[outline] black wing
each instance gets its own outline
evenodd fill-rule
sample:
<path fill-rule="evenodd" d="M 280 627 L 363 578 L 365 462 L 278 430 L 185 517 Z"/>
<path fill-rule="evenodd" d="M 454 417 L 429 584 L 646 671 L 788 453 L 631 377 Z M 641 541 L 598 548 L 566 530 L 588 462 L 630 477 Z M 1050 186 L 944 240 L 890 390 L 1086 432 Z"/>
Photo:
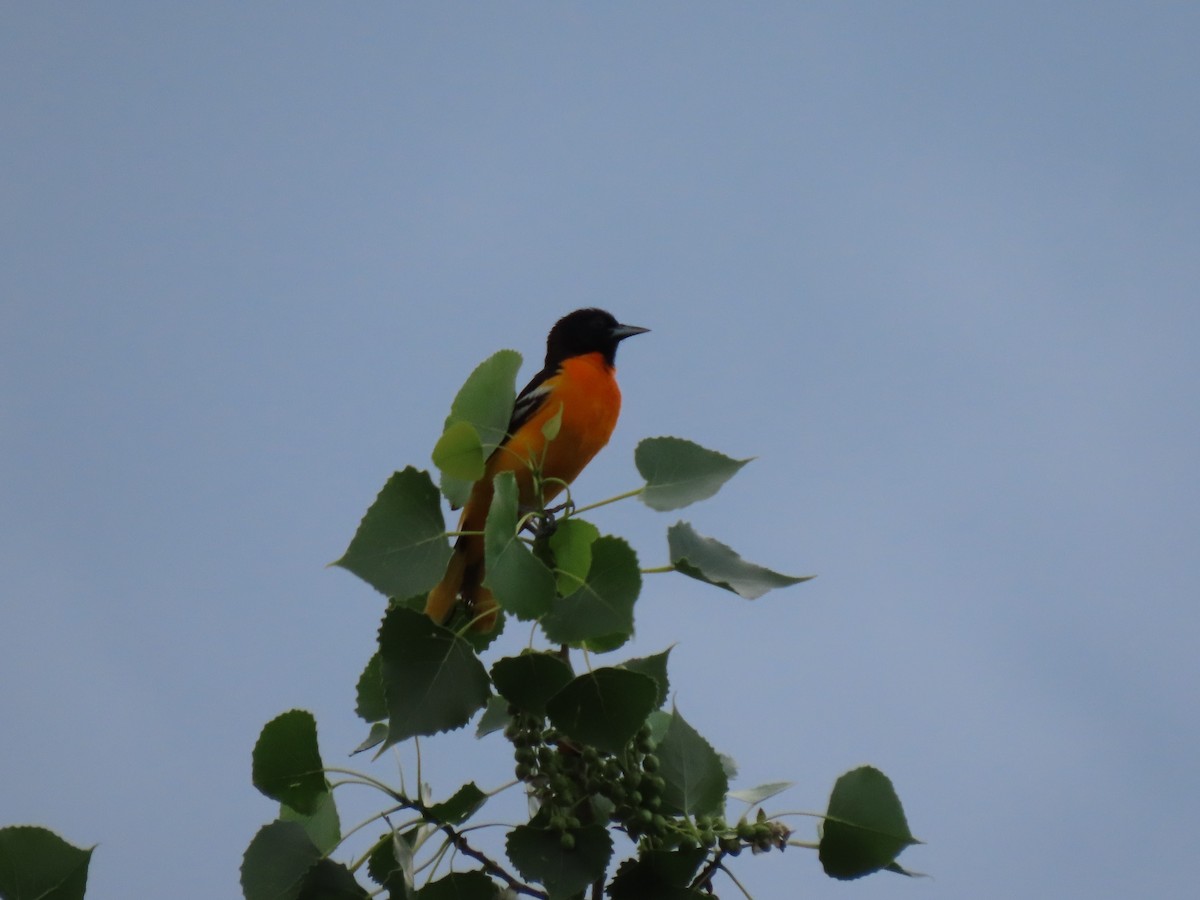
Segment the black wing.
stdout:
<path fill-rule="evenodd" d="M 498 446 L 503 446 L 509 436 L 513 434 L 530 419 L 543 402 L 550 389 L 544 386 L 546 381 L 557 373 L 557 369 L 543 368 L 522 390 L 516 399 L 510 421 L 507 427 L 505 440 Z"/>

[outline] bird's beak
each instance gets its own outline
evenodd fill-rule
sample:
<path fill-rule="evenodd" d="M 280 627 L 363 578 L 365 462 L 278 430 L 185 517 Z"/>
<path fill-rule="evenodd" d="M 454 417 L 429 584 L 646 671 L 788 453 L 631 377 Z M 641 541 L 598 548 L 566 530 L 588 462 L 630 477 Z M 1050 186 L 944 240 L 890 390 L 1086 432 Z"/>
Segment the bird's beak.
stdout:
<path fill-rule="evenodd" d="M 612 337 L 618 342 L 632 336 L 650 331 L 650 329 L 637 326 L 618 324 L 611 331 Z"/>

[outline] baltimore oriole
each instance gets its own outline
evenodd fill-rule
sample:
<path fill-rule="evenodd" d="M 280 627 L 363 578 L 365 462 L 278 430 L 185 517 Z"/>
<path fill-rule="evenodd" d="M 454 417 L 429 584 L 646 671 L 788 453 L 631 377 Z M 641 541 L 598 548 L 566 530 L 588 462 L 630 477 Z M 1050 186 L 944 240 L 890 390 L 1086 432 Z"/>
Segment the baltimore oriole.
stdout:
<path fill-rule="evenodd" d="M 514 472 L 521 507 L 527 509 L 540 508 L 574 480 L 610 438 L 619 416 L 621 397 L 615 378 L 615 354 L 620 341 L 649 329 L 621 324 L 607 311 L 593 308 L 577 310 L 560 319 L 549 332 L 544 367 L 517 396 L 505 438 L 487 458 L 484 475 L 474 484 L 460 521 L 458 538 L 442 581 L 429 592 L 425 612 L 438 624 L 447 620 L 460 595 L 475 620 L 478 631 L 493 629 L 497 613 L 492 593 L 484 586 L 484 527 L 494 492 L 493 480 L 499 472 Z M 543 428 L 562 410 L 558 432 L 549 442 Z M 540 472 L 541 497 L 535 497 L 534 468 Z"/>

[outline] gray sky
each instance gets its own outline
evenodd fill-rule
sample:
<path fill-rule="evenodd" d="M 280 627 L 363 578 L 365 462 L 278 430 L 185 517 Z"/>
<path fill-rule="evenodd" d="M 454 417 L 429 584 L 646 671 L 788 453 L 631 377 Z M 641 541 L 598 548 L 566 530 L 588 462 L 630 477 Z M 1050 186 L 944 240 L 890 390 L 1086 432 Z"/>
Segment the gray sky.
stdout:
<path fill-rule="evenodd" d="M 1168 3 L 480 4 L 10 4 L 0 16 L 0 211 L 5 260 L 0 271 L 0 823 L 39 822 L 96 851 L 88 897 L 236 897 L 241 851 L 274 808 L 249 785 L 249 752 L 263 723 L 292 706 L 317 714 L 325 760 L 340 763 L 366 732 L 353 714 L 353 685 L 373 643 L 383 599 L 343 571 L 326 569 L 393 468 L 424 466 L 454 392 L 475 364 L 501 346 L 520 350 L 534 372 L 551 322 L 576 306 L 599 305 L 654 332 L 621 346 L 624 415 L 613 442 L 575 487 L 589 503 L 637 485 L 631 450 L 641 437 L 673 433 L 754 461 L 717 497 L 682 516 L 762 564 L 820 578 L 750 603 L 675 575 L 648 577 L 638 608 L 638 639 L 614 661 L 671 645 L 675 699 L 690 722 L 742 766 L 738 786 L 796 780 L 774 809 L 821 809 L 837 774 L 868 761 L 891 775 L 921 839 L 900 861 L 935 878 L 830 883 L 807 851 L 738 860 L 735 871 L 756 897 L 1174 897 L 1194 891 L 1197 718 L 1196 597 L 1200 238 L 1200 6 Z M 439 790 L 510 777 L 501 748 L 460 733 L 426 745 L 425 772 Z M 596 512 L 596 525 L 630 539 L 646 567 L 665 563 L 667 516 L 633 502 Z M 363 793 L 345 798 L 346 825 L 382 806 Z M 369 771 L 395 777 L 388 758 Z"/>

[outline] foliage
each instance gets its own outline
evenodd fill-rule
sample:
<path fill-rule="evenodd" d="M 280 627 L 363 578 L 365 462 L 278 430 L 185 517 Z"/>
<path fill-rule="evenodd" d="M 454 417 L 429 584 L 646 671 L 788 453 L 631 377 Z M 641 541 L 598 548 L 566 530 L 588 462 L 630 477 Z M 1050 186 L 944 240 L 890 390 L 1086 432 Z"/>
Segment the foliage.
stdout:
<path fill-rule="evenodd" d="M 371 727 L 356 754 L 462 728 L 477 718 L 476 737 L 507 742 L 516 780 L 531 801 L 528 822 L 509 825 L 501 862 L 476 847 L 470 825 L 494 794 L 469 781 L 438 803 L 422 783 L 412 790 L 322 762 L 314 716 L 303 710 L 287 711 L 265 725 L 253 751 L 252 778 L 257 790 L 280 805 L 277 818 L 257 831 L 243 857 L 241 880 L 245 900 L 347 900 L 377 896 L 398 900 L 496 900 L 521 895 L 559 900 L 607 895 L 614 900 L 691 900 L 715 897 L 720 875 L 739 885 L 729 868 L 732 857 L 801 847 L 816 850 L 827 876 L 849 880 L 883 869 L 904 874 L 895 857 L 914 840 L 891 782 L 875 768 L 862 766 L 837 778 L 826 813 L 766 813 L 763 804 L 792 785 L 783 781 L 731 792 L 734 769 L 669 701 L 668 650 L 603 664 L 591 655 L 610 654 L 630 640 L 644 575 L 677 572 L 749 599 L 808 580 L 748 562 L 728 546 L 681 521 L 667 529 L 668 563 L 643 569 L 633 548 L 580 516 L 601 505 L 638 496 L 653 511 L 676 510 L 709 498 L 747 463 L 676 437 L 647 438 L 637 446 L 634 459 L 644 485 L 585 508 L 568 501 L 554 510 L 521 508 L 513 474 L 500 474 L 483 533 L 487 586 L 505 616 L 534 623 L 547 645 L 484 662 L 499 628 L 481 635 L 466 609 L 439 625 L 423 614 L 425 595 L 440 579 L 451 554 L 441 503 L 462 506 L 489 453 L 503 440 L 521 357 L 503 350 L 477 367 L 459 393 L 432 455 L 441 479 L 410 466 L 389 478 L 337 564 L 389 597 L 372 654 L 357 683 L 356 713 Z M 82 898 L 90 855 L 39 827 L 0 828 L 0 898 Z M 369 785 L 385 796 L 386 809 L 343 832 L 333 793 L 345 784 Z M 819 842 L 798 841 L 789 822 L 796 815 L 818 816 Z M 334 861 L 365 828 L 379 835 L 354 859 Z M 744 803 L 744 814 L 730 816 L 729 801 Z M 557 436 L 557 417 L 543 429 L 550 440 Z"/>
<path fill-rule="evenodd" d="M 681 521 L 668 528 L 668 564 L 644 570 L 627 542 L 601 532 L 580 514 L 607 503 L 637 496 L 654 510 L 678 510 L 713 495 L 747 463 L 672 436 L 643 440 L 634 453 L 642 487 L 582 509 L 571 501 L 556 510 L 521 508 L 513 475 L 500 474 L 484 532 L 487 586 L 506 615 L 534 622 L 548 645 L 483 663 L 490 636 L 478 636 L 465 609 L 443 627 L 419 612 L 450 554 L 438 492 L 429 474 L 409 468 L 388 481 L 339 563 L 391 598 L 379 632 L 379 647 L 359 678 L 357 712 L 372 728 L 360 751 L 460 728 L 479 715 L 478 738 L 500 733 L 511 746 L 516 779 L 531 799 L 529 821 L 509 827 L 504 865 L 473 847 L 464 828 L 491 796 L 470 781 L 442 803 L 359 775 L 387 795 L 391 807 L 380 819 L 403 811 L 409 819 L 389 828 L 349 872 L 365 867 L 377 891 L 392 897 L 573 897 L 658 898 L 714 896 L 714 881 L 744 849 L 757 853 L 799 846 L 817 849 L 827 875 L 844 880 L 884 868 L 903 873 L 894 858 L 913 840 L 890 781 L 869 766 L 845 774 L 835 785 L 817 844 L 796 840 L 783 815 L 769 816 L 761 805 L 789 783 L 729 792 L 731 765 L 673 706 L 669 711 L 668 651 L 600 666 L 589 655 L 613 653 L 630 639 L 644 574 L 675 571 L 750 599 L 806 580 L 748 562 L 728 546 Z M 311 819 L 329 789 L 319 758 L 311 718 L 293 710 L 266 726 L 255 753 L 255 785 L 282 804 L 283 819 L 264 828 L 248 850 L 242 876 L 248 898 L 269 880 L 274 897 L 306 897 L 317 881 L 358 897 L 318 846 Z M 499 440 L 511 400 L 519 358 L 506 350 L 479 365 L 456 398 L 432 457 L 441 470 L 441 495 L 459 506 Z M 425 875 L 448 849 L 467 861 L 464 871 Z M 746 814 L 732 820 L 725 809 L 731 799 L 746 803 Z M 576 672 L 574 653 L 583 653 L 587 671 Z M 291 749 L 286 755 L 277 746 L 286 730 Z"/>
<path fill-rule="evenodd" d="M 49 830 L 33 826 L 0 827 L 0 898 L 7 900 L 78 900 L 84 896 L 92 848 L 82 849 L 71 845 Z"/>
<path fill-rule="evenodd" d="M 712 897 L 732 857 L 799 846 L 817 850 L 827 875 L 844 880 L 882 869 L 903 872 L 894 859 L 913 840 L 890 782 L 874 768 L 858 768 L 837 780 L 818 844 L 796 840 L 786 814 L 767 815 L 762 804 L 791 785 L 783 782 L 730 792 L 731 766 L 669 701 L 668 651 L 604 664 L 592 654 L 610 654 L 631 639 L 644 574 L 678 572 L 749 599 L 806 580 L 757 565 L 682 521 L 668 528 L 668 564 L 644 570 L 630 544 L 597 528 L 580 515 L 609 502 L 638 497 L 654 510 L 677 510 L 713 495 L 747 463 L 672 436 L 640 442 L 634 458 L 644 485 L 586 508 L 568 502 L 555 510 L 521 508 L 512 473 L 500 474 L 484 531 L 486 583 L 505 615 L 534 623 L 547 644 L 484 663 L 492 635 L 478 635 L 466 609 L 441 626 L 422 614 L 424 595 L 438 582 L 450 552 L 441 499 L 459 507 L 498 441 L 511 406 L 519 357 L 505 350 L 479 365 L 456 398 L 432 457 L 441 470 L 440 491 L 429 474 L 410 467 L 389 479 L 338 564 L 388 596 L 375 652 L 358 681 L 356 712 L 371 726 L 359 752 L 461 728 L 478 716 L 477 737 L 500 735 L 510 746 L 516 780 L 531 800 L 529 821 L 509 826 L 503 863 L 473 845 L 469 825 L 493 794 L 469 781 L 443 801 L 357 773 L 324 766 L 317 747 L 315 721 L 304 711 L 286 712 L 265 727 L 254 752 L 254 784 L 281 807 L 281 817 L 258 832 L 245 855 L 241 878 L 246 898 L 367 897 L 359 880 L 365 870 L 371 894 L 397 898 L 599 897 L 605 891 L 615 900 Z M 351 834 L 340 835 L 331 793 L 341 783 L 370 784 L 387 797 L 387 809 L 369 822 L 388 825 L 365 853 L 345 866 L 330 858 Z M 726 810 L 730 800 L 744 802 L 746 813 L 734 819 Z M 458 857 L 452 871 L 438 864 L 449 851 Z M 348 776 L 331 787 L 330 774 Z"/>

